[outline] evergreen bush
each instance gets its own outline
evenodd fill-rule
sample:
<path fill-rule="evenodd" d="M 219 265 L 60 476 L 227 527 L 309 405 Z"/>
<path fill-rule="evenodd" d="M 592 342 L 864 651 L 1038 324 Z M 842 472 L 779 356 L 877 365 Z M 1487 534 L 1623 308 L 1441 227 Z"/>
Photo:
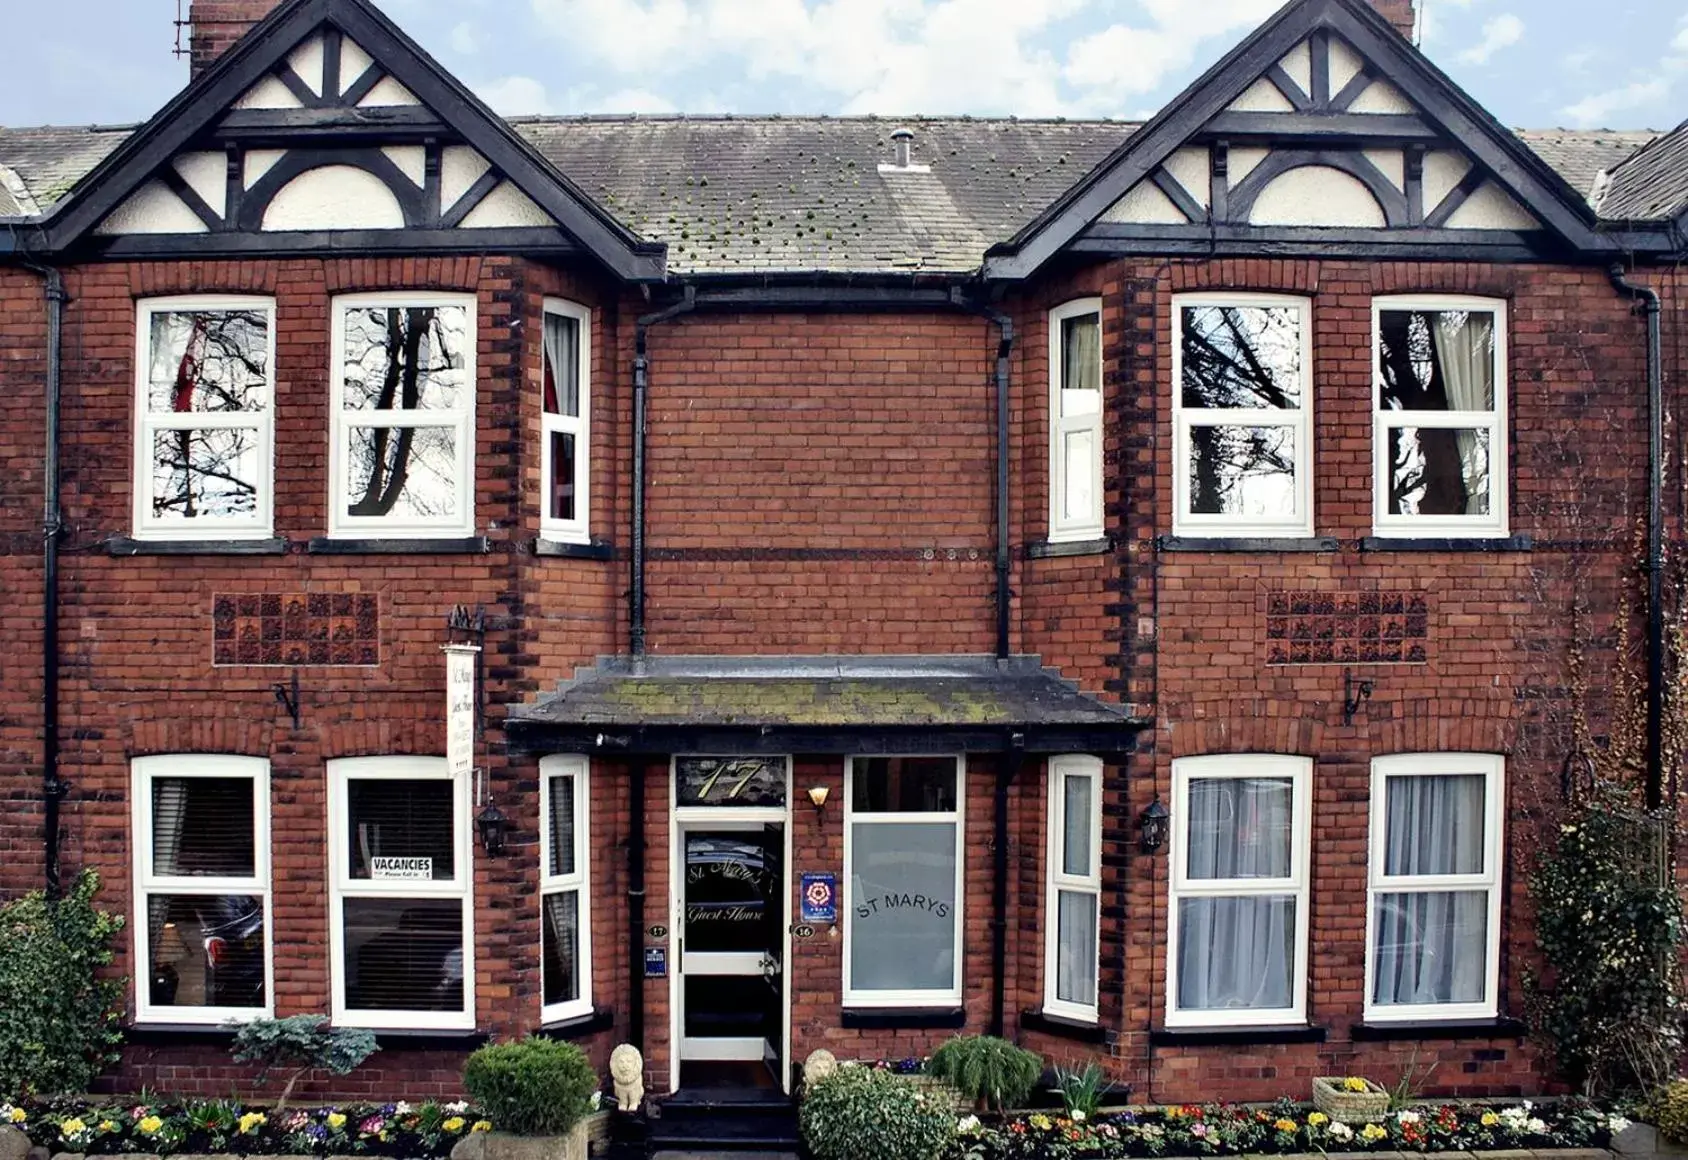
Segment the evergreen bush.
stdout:
<path fill-rule="evenodd" d="M 1043 1072 L 1044 1064 L 1042 1057 L 1000 1038 L 988 1036 L 959 1036 L 946 1041 L 933 1054 L 928 1063 L 928 1073 L 948 1082 L 968 1098 L 977 1102 L 981 1108 L 1000 1111 L 1006 1108 L 1022 1106 Z"/>
<path fill-rule="evenodd" d="M 814 1160 L 933 1160 L 945 1153 L 954 1138 L 956 1121 L 949 1107 L 923 1092 L 905 1078 L 880 1069 L 848 1065 L 809 1088 L 800 1112 L 800 1129 Z"/>
<path fill-rule="evenodd" d="M 465 1089 L 499 1129 L 522 1135 L 564 1135 L 591 1110 L 592 1095 L 599 1089 L 599 1079 L 584 1053 L 576 1045 L 531 1037 L 520 1042 L 489 1044 L 472 1053 L 464 1068 Z"/>

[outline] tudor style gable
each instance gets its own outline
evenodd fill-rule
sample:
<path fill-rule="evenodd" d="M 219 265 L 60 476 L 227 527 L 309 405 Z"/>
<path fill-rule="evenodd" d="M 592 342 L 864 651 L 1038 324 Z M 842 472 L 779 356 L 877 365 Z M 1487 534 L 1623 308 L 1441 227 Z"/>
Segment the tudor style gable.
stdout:
<path fill-rule="evenodd" d="M 364 0 L 289 0 L 81 183 L 44 224 L 52 246 L 117 255 L 279 253 L 328 248 L 382 252 L 506 248 L 528 253 L 583 253 L 629 281 L 661 277 L 663 248 L 638 239 L 602 210 Z"/>
<path fill-rule="evenodd" d="M 1560 177 L 1455 86 L 1364 0 L 1305 0 L 1284 10 L 1185 92 L 1064 197 L 986 260 L 988 277 L 1024 277 L 1062 249 L 1093 253 L 1340 252 L 1433 256 L 1457 252 L 1516 258 L 1601 248 L 1615 241 L 1595 234 L 1593 210 Z"/>

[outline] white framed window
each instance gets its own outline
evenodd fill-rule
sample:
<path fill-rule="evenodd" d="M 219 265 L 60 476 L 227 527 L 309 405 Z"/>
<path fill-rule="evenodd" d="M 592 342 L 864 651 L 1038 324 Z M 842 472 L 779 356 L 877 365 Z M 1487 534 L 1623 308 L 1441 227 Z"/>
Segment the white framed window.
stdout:
<path fill-rule="evenodd" d="M 1049 539 L 1056 542 L 1095 539 L 1104 535 L 1104 489 L 1102 465 L 1104 444 L 1101 298 L 1089 298 L 1066 303 L 1049 314 L 1051 455 L 1049 473 L 1051 505 Z"/>
<path fill-rule="evenodd" d="M 329 534 L 342 537 L 463 537 L 474 532 L 474 463 L 477 329 L 475 296 L 469 294 L 411 292 L 345 296 L 334 299 L 332 321 L 330 492 Z"/>
<path fill-rule="evenodd" d="M 589 541 L 591 311 L 579 305 L 548 298 L 544 308 L 541 472 L 542 478 L 541 532 L 547 539 L 583 543 Z"/>
<path fill-rule="evenodd" d="M 1502 300 L 1450 296 L 1378 298 L 1374 300 L 1374 530 L 1378 536 L 1485 537 L 1506 536 L 1509 524 L 1507 418 L 1507 305 Z"/>
<path fill-rule="evenodd" d="M 135 902 L 136 1021 L 217 1025 L 229 1021 L 269 1016 L 273 1008 L 268 762 L 261 758 L 196 754 L 140 757 L 132 762 L 132 806 Z"/>
<path fill-rule="evenodd" d="M 1174 534 L 1187 536 L 1303 537 L 1313 535 L 1313 412 L 1311 310 L 1307 299 L 1265 294 L 1179 294 L 1173 299 Z"/>
<path fill-rule="evenodd" d="M 133 535 L 140 540 L 265 538 L 273 531 L 274 302 L 267 298 L 220 296 L 142 300 L 137 304 L 136 407 L 133 507 Z"/>
<path fill-rule="evenodd" d="M 1173 822 L 1167 1025 L 1184 1027 L 1288 1024 L 1304 1022 L 1307 966 L 1311 759 L 1284 755 L 1242 754 L 1177 759 L 1173 763 Z"/>
<path fill-rule="evenodd" d="M 588 837 L 588 761 L 584 756 L 556 755 L 540 759 L 541 810 L 545 836 L 541 880 L 542 936 L 542 1020 L 548 1023 L 592 1014 L 590 897 L 588 887 L 590 848 Z"/>
<path fill-rule="evenodd" d="M 332 1015 L 336 1025 L 388 1029 L 471 1029 L 474 1025 L 473 912 L 468 778 L 450 776 L 443 757 L 362 757 L 328 761 Z"/>
<path fill-rule="evenodd" d="M 1102 762 L 1093 756 L 1077 755 L 1051 758 L 1049 765 L 1048 898 L 1045 909 L 1046 944 L 1044 1012 L 1089 1023 L 1099 1021 L 1099 944 L 1101 888 L 1101 822 Z"/>
<path fill-rule="evenodd" d="M 1368 1021 L 1487 1018 L 1498 1012 L 1504 757 L 1482 754 L 1418 754 L 1381 757 L 1372 762 L 1367 956 L 1365 1017 Z"/>
<path fill-rule="evenodd" d="M 962 830 L 964 759 L 958 756 L 850 757 L 845 784 L 845 856 L 844 1005 L 862 1007 L 915 1007 L 961 1003 L 962 922 L 964 869 Z"/>

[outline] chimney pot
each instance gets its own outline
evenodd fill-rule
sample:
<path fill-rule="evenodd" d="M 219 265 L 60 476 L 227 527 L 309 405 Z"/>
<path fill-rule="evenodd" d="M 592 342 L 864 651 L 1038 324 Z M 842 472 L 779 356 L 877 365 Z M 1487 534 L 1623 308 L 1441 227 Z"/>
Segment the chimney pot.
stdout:
<path fill-rule="evenodd" d="M 890 137 L 894 147 L 894 163 L 896 167 L 906 169 L 912 165 L 912 152 L 914 136 L 913 132 L 906 128 L 900 128 L 891 133 Z"/>
<path fill-rule="evenodd" d="M 188 16 L 191 77 L 197 78 L 238 42 L 252 27 L 264 19 L 283 0 L 190 0 Z"/>

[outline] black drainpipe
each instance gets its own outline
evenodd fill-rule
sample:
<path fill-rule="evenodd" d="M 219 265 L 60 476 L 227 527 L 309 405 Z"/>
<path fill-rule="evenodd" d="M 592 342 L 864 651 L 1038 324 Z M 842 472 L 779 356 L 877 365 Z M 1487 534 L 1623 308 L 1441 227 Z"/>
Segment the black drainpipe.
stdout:
<path fill-rule="evenodd" d="M 43 768 L 42 773 L 45 891 L 49 900 L 62 897 L 60 865 L 60 805 L 69 787 L 59 776 L 59 666 L 59 552 L 62 524 L 59 458 L 62 373 L 62 336 L 64 305 L 69 300 L 60 270 L 29 264 L 29 268 L 45 278 L 44 295 L 47 305 L 47 373 L 44 423 L 45 435 L 43 522 L 42 716 L 43 726 Z"/>
<path fill-rule="evenodd" d="M 648 371 L 647 338 L 651 327 L 693 310 L 697 304 L 695 286 L 686 285 L 683 300 L 658 311 L 639 317 L 636 324 L 636 350 L 634 362 L 633 440 L 633 469 L 632 558 L 629 603 L 630 652 L 634 658 L 643 658 L 646 646 L 646 468 Z"/>
<path fill-rule="evenodd" d="M 992 1003 L 989 1035 L 997 1037 L 1003 1036 L 1005 1024 L 1006 955 L 1009 857 L 1009 831 L 1008 820 L 1010 787 L 1019 770 L 1023 755 L 1024 735 L 1016 733 L 1006 738 L 1005 748 L 999 755 L 995 783 L 993 860 L 992 977 Z"/>
<path fill-rule="evenodd" d="M 1661 331 L 1662 302 L 1657 291 L 1628 281 L 1622 265 L 1614 265 L 1608 273 L 1616 291 L 1634 300 L 1647 321 L 1648 449 L 1647 581 L 1648 585 L 1646 658 L 1647 674 L 1645 803 L 1649 809 L 1661 808 L 1663 793 L 1663 738 L 1665 645 L 1663 597 L 1664 535 L 1662 501 L 1664 461 Z"/>
<path fill-rule="evenodd" d="M 1009 416 L 1011 359 L 1015 338 L 1014 322 L 1007 314 L 968 299 L 959 287 L 952 287 L 951 298 L 955 305 L 985 318 L 997 327 L 999 336 L 996 351 L 995 378 L 996 442 L 996 657 L 1005 661 L 1010 655 L 1010 543 L 1009 460 L 1010 420 Z"/>
<path fill-rule="evenodd" d="M 628 912 L 629 1000 L 628 1041 L 643 1054 L 644 1048 L 644 987 L 643 954 L 646 850 L 644 801 L 646 784 L 647 759 L 638 755 L 629 764 L 629 834 L 627 846 L 628 868 Z"/>

